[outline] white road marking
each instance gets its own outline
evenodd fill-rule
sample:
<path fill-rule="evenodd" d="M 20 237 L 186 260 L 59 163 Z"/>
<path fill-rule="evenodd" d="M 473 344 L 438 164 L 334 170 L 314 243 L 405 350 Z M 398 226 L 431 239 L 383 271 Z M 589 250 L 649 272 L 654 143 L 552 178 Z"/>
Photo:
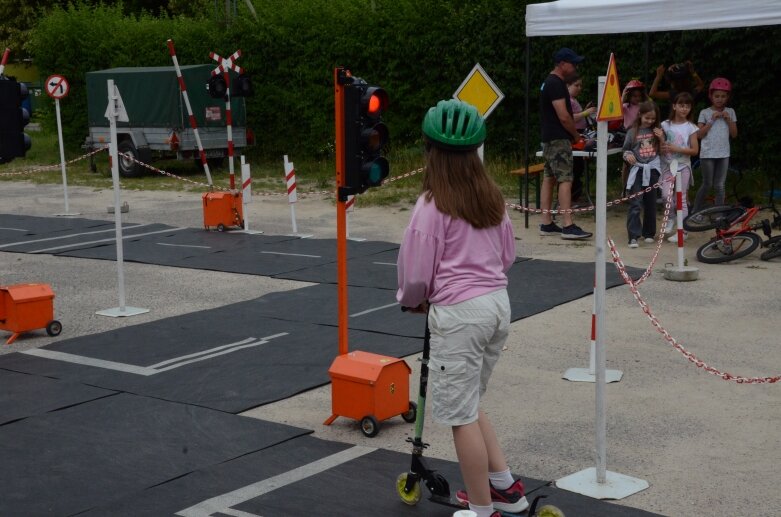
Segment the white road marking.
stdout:
<path fill-rule="evenodd" d="M 361 312 L 355 313 L 350 315 L 350 317 L 356 317 L 360 316 L 377 311 L 381 310 L 398 305 L 398 303 L 394 303 L 386 305 L 366 310 Z"/>
<path fill-rule="evenodd" d="M 194 245 L 178 244 L 167 243 L 157 242 L 156 244 L 163 246 L 177 247 L 196 248 L 207 249 L 211 249 L 211 246 Z"/>
<path fill-rule="evenodd" d="M 360 457 L 376 450 L 376 448 L 361 446 L 355 446 L 350 448 L 264 480 L 252 484 L 228 493 L 220 495 L 178 512 L 174 515 L 182 517 L 210 517 L 216 513 L 231 515 L 251 516 L 254 514 L 237 513 L 228 513 L 231 507 L 245 502 L 291 484 L 315 475 Z"/>
<path fill-rule="evenodd" d="M 145 376 L 149 376 L 158 373 L 156 370 L 146 367 L 110 361 L 45 349 L 30 349 L 21 351 L 19 353 L 55 360 L 113 370 Z"/>
<path fill-rule="evenodd" d="M 19 353 L 55 360 L 112 370 L 144 376 L 148 376 L 167 371 L 189 364 L 231 353 L 235 351 L 268 343 L 272 339 L 287 335 L 287 331 L 257 339 L 252 337 L 233 343 L 174 358 L 148 366 L 142 366 L 105 360 L 46 349 L 33 349 L 21 351 Z"/>
<path fill-rule="evenodd" d="M 287 256 L 309 257 L 312 258 L 321 258 L 321 256 L 317 255 L 300 254 L 290 253 L 277 252 L 267 251 L 262 251 L 259 253 L 267 254 L 271 254 Z"/>
<path fill-rule="evenodd" d="M 22 241 L 0 245 L 0 248 L 10 247 L 34 243 L 66 239 L 86 235 L 91 235 L 116 231 L 113 226 L 109 229 L 101 230 L 56 236 L 57 237 L 52 237 L 39 239 Z M 136 228 L 144 226 L 150 226 L 150 224 L 140 224 L 136 225 L 124 226 L 122 230 L 127 229 Z"/>
<path fill-rule="evenodd" d="M 396 263 L 378 262 L 373 262 L 373 264 L 378 265 L 384 265 L 396 267 L 397 265 Z"/>
<path fill-rule="evenodd" d="M 91 244 L 97 244 L 107 242 L 113 242 L 117 239 L 114 237 L 110 238 L 92 241 L 81 242 L 49 248 L 30 251 L 29 253 L 44 253 L 57 250 L 78 247 Z M 123 240 L 135 238 L 150 235 L 184 230 L 186 228 L 169 228 L 167 229 L 129 235 L 123 235 Z"/>
<path fill-rule="evenodd" d="M 23 232 L 27 232 L 29 230 L 25 229 L 22 229 L 6 227 L 0 227 L 0 230 L 15 231 Z"/>

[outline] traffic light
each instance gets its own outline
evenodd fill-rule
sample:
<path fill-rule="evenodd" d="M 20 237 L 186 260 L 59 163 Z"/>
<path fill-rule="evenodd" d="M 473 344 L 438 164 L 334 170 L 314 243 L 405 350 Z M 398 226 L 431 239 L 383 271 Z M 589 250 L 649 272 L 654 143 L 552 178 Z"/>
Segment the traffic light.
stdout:
<path fill-rule="evenodd" d="M 381 155 L 384 146 L 388 143 L 389 135 L 387 127 L 382 121 L 382 117 L 388 105 L 388 96 L 384 89 L 369 85 L 361 78 L 352 78 L 352 82 L 344 85 L 344 185 L 346 194 L 359 194 L 371 187 L 379 186 L 389 173 L 389 165 L 387 159 Z"/>
<path fill-rule="evenodd" d="M 9 162 L 18 157 L 24 157 L 31 146 L 31 138 L 23 132 L 24 128 L 29 122 L 29 114 L 27 110 L 21 107 L 22 101 L 28 97 L 28 90 L 25 84 L 16 81 L 12 79 L 0 78 L 0 164 Z"/>
<path fill-rule="evenodd" d="M 231 91 L 231 95 L 237 97 L 249 97 L 253 95 L 253 91 L 250 77 L 245 73 L 241 74 L 233 81 Z"/>
<path fill-rule="evenodd" d="M 207 88 L 210 96 L 213 98 L 217 98 L 224 99 L 227 93 L 227 85 L 222 75 L 221 74 L 217 74 L 211 76 L 207 84 Z"/>

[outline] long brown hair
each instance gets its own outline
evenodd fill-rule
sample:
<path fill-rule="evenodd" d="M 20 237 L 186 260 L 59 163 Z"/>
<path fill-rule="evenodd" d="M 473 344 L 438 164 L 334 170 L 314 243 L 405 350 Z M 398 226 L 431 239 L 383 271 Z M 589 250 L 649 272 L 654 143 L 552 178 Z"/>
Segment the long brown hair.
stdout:
<path fill-rule="evenodd" d="M 497 185 L 488 175 L 476 150 L 464 151 L 453 151 L 441 149 L 434 146 L 428 146 L 422 189 L 428 202 L 433 199 L 438 210 L 452 217 L 464 220 L 477 229 L 500 225 L 505 213 L 504 199 Z"/>
<path fill-rule="evenodd" d="M 658 128 L 661 126 L 661 120 L 660 110 L 657 104 L 650 100 L 648 100 L 639 104 L 636 118 L 632 125 L 635 137 L 636 137 L 642 123 L 641 119 L 643 115 L 650 112 L 654 112 L 656 117 L 653 125 L 651 129 Z M 655 135 L 652 139 L 655 151 L 659 154 L 660 147 L 660 143 L 657 137 Z"/>

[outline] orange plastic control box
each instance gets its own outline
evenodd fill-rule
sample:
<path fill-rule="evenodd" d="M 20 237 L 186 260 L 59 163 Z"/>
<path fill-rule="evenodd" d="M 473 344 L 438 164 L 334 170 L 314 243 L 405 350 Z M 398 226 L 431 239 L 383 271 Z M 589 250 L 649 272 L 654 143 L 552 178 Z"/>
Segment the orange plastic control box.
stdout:
<path fill-rule="evenodd" d="M 356 351 L 337 356 L 328 371 L 332 381 L 332 416 L 325 424 L 330 424 L 338 415 L 358 420 L 363 420 L 371 417 L 376 420 L 375 424 L 392 417 L 410 412 L 411 408 L 409 400 L 409 378 L 411 371 L 405 360 L 361 351 Z"/>
<path fill-rule="evenodd" d="M 22 333 L 41 328 L 45 328 L 50 335 L 54 336 L 60 333 L 62 328 L 61 323 L 53 319 L 53 300 L 55 295 L 49 284 L 29 283 L 4 286 L 0 286 L 0 329 L 7 330 L 13 333 L 6 344 L 10 344 Z"/>
<path fill-rule="evenodd" d="M 243 214 L 242 195 L 241 191 L 233 191 L 231 192 L 208 192 L 203 194 L 202 199 L 203 205 L 204 225 L 206 229 L 210 229 L 215 228 L 220 231 L 233 227 L 244 227 Z"/>

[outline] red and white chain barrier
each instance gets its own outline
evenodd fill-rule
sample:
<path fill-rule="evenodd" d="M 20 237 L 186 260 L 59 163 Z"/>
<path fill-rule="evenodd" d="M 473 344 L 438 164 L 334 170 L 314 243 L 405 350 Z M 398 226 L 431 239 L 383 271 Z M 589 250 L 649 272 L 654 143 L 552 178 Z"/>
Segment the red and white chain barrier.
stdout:
<path fill-rule="evenodd" d="M 53 165 L 37 167 L 31 169 L 21 170 L 15 170 L 13 171 L 0 173 L 0 177 L 9 176 L 18 176 L 38 173 L 58 169 L 62 166 L 58 163 Z M 108 151 L 108 147 L 102 147 L 65 162 L 66 165 L 68 165 L 90 157 L 104 151 Z"/>
<path fill-rule="evenodd" d="M 775 383 L 781 381 L 781 375 L 774 376 L 754 377 L 745 377 L 721 371 L 709 365 L 684 348 L 661 324 L 658 319 L 652 312 L 648 304 L 644 301 L 639 292 L 636 284 L 629 276 L 612 239 L 608 239 L 608 243 L 613 260 L 619 273 L 625 282 L 629 287 L 634 297 L 657 331 L 662 334 L 667 342 L 698 367 L 703 369 L 707 372 L 728 381 L 733 381 L 742 384 L 752 384 Z"/>

